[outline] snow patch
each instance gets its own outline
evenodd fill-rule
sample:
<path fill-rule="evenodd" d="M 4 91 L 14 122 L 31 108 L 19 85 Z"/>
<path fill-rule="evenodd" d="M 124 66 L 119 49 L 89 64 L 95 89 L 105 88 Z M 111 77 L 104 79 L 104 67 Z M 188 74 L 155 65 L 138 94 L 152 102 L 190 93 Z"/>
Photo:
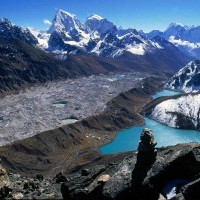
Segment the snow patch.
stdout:
<path fill-rule="evenodd" d="M 151 118 L 163 124 L 170 126 L 170 127 L 179 128 L 177 124 L 177 113 L 182 115 L 186 117 L 191 120 L 195 127 L 197 128 L 198 122 L 200 115 L 200 94 L 188 94 L 187 96 L 183 96 L 176 99 L 171 99 L 164 101 L 157 105 L 156 106 L 153 110 L 151 114 Z"/>
<path fill-rule="evenodd" d="M 146 51 L 145 49 L 145 45 L 141 43 L 142 44 L 128 45 L 127 44 L 126 51 L 133 53 L 131 54 L 140 55 L 145 55 Z"/>
<path fill-rule="evenodd" d="M 104 18 L 96 14 L 93 15 L 89 17 L 88 16 L 88 20 L 100 20 L 104 19 Z"/>

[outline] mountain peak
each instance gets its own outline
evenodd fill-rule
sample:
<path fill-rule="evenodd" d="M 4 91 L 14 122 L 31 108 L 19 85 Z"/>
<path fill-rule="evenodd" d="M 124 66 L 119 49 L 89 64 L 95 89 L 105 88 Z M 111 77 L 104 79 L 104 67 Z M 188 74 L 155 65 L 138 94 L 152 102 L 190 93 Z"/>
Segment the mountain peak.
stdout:
<path fill-rule="evenodd" d="M 0 18 L 0 23 L 5 22 L 9 22 L 10 24 L 10 21 L 6 18 Z"/>
<path fill-rule="evenodd" d="M 168 28 L 180 26 L 184 27 L 181 23 L 173 22 L 169 24 Z"/>
<path fill-rule="evenodd" d="M 75 17 L 77 16 L 73 14 L 68 12 L 61 9 L 58 9 L 56 13 L 56 16 L 65 17 L 77 18 Z"/>
<path fill-rule="evenodd" d="M 88 32 L 93 32 L 97 31 L 100 35 L 103 35 L 109 32 L 114 32 L 112 31 L 116 30 L 116 26 L 111 22 L 106 19 L 101 17 L 101 16 L 95 14 L 87 18 L 87 19 L 85 23 L 86 28 Z"/>
<path fill-rule="evenodd" d="M 195 26 L 190 26 L 184 25 L 180 23 L 175 23 L 177 22 L 173 23 L 175 22 L 172 23 L 171 22 L 167 28 L 167 30 L 173 28 L 185 28 L 183 29 L 188 30 L 192 28 L 195 28 Z"/>
<path fill-rule="evenodd" d="M 61 9 L 60 9 L 58 10 L 57 10 L 56 14 L 52 22 L 52 24 L 49 30 L 49 33 L 51 33 L 55 31 L 60 32 L 65 31 L 63 32 L 68 32 L 74 30 L 74 29 L 78 30 L 83 28 L 83 26 L 79 20 L 77 19 L 76 15 L 70 13 Z"/>
<path fill-rule="evenodd" d="M 103 20 L 104 18 L 96 14 L 95 14 L 91 15 L 91 16 L 86 19 L 88 20 Z"/>
<path fill-rule="evenodd" d="M 0 18 L 0 25 L 1 23 L 4 27 L 5 25 L 8 26 L 12 26 L 12 23 L 6 18 Z"/>

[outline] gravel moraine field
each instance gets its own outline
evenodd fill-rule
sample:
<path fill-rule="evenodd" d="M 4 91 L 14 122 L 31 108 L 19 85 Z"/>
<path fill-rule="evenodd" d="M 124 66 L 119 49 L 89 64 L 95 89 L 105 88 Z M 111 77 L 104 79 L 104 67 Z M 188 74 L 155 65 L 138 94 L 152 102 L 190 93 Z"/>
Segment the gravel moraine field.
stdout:
<path fill-rule="evenodd" d="M 0 99 L 0 146 L 22 139 L 30 137 L 40 132 L 58 127 L 66 124 L 73 123 L 86 117 L 100 113 L 104 110 L 107 102 L 121 92 L 126 91 L 132 88 L 141 80 L 150 74 L 130 73 L 128 74 L 116 74 L 92 76 L 88 77 L 83 77 L 75 79 L 70 79 L 63 81 L 48 83 L 42 86 L 32 87 L 21 91 L 17 94 L 12 94 Z"/>

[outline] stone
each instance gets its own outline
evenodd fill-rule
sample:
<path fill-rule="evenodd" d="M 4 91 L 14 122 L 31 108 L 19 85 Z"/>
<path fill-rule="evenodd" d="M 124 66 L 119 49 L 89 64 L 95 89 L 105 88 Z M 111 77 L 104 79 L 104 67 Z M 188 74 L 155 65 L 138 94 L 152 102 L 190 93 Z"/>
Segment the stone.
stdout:
<path fill-rule="evenodd" d="M 144 128 L 142 132 L 140 138 L 138 149 L 137 162 L 137 166 L 135 167 L 146 167 L 154 163 L 156 158 L 157 153 L 157 149 L 156 151 L 155 147 L 157 143 L 154 138 L 153 134 L 151 130 L 147 128 Z"/>
<path fill-rule="evenodd" d="M 89 169 L 83 169 L 82 172 L 82 176 L 86 176 L 89 175 L 90 172 Z"/>
<path fill-rule="evenodd" d="M 57 174 L 54 178 L 54 179 L 56 182 L 57 183 L 66 182 L 67 180 L 67 178 L 61 173 Z"/>
<path fill-rule="evenodd" d="M 138 148 L 138 152 L 144 152 L 155 151 L 155 147 L 157 143 L 154 138 L 152 131 L 153 130 L 151 130 L 147 128 L 143 129 L 143 130 L 141 134 Z"/>
<path fill-rule="evenodd" d="M 166 200 L 166 198 L 161 194 L 159 194 L 159 196 L 158 200 Z"/>
<path fill-rule="evenodd" d="M 5 168 L 4 169 L 0 163 L 0 189 L 4 187 L 8 187 L 11 183 L 9 177 Z"/>
<path fill-rule="evenodd" d="M 18 199 L 23 199 L 24 195 L 21 193 L 16 193 L 12 195 L 12 198 L 17 200 Z"/>
<path fill-rule="evenodd" d="M 39 174 L 37 176 L 36 174 L 36 179 L 40 181 L 42 181 L 44 179 L 43 175 Z"/>
<path fill-rule="evenodd" d="M 106 174 L 107 175 L 103 175 L 98 178 L 98 183 L 105 183 L 110 179 L 110 175 Z"/>
<path fill-rule="evenodd" d="M 184 195 L 180 193 L 170 199 L 171 200 L 185 200 L 184 196 L 182 196 Z"/>

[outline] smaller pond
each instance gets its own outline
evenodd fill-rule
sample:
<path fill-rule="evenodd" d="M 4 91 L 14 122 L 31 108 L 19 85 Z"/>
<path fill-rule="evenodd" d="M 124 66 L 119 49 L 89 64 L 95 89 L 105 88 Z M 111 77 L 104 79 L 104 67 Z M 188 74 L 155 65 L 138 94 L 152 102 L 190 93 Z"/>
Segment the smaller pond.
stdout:
<path fill-rule="evenodd" d="M 164 91 L 158 92 L 154 95 L 153 94 L 152 98 L 155 99 L 159 97 L 166 96 L 171 96 L 181 94 L 180 92 L 176 91 L 166 90 L 162 90 Z"/>
<path fill-rule="evenodd" d="M 78 121 L 79 120 L 73 119 L 63 119 L 61 122 L 62 125 L 66 125 L 74 123 Z"/>
<path fill-rule="evenodd" d="M 54 106 L 58 108 L 64 108 L 67 103 L 67 101 L 57 101 L 59 102 L 54 102 L 53 105 Z"/>

